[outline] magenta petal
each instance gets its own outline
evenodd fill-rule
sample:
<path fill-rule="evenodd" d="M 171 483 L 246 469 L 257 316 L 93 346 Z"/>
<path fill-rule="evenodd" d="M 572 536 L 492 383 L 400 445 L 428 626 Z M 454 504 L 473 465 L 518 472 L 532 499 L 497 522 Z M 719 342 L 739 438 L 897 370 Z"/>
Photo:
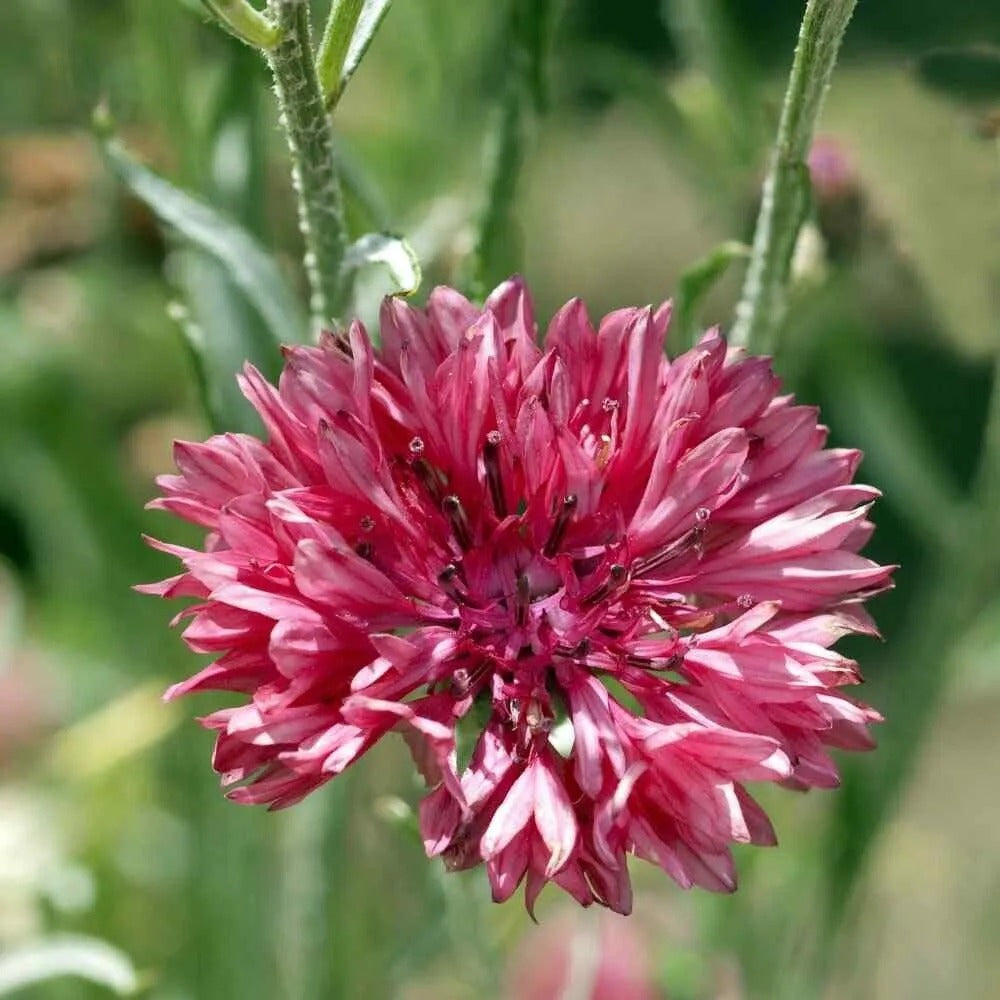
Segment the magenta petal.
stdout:
<path fill-rule="evenodd" d="M 489 859 L 495 857 L 522 832 L 532 817 L 535 806 L 536 767 L 531 766 L 522 771 L 494 813 L 488 827 L 483 835 L 480 847 L 483 859 Z"/>
<path fill-rule="evenodd" d="M 549 853 L 544 875 L 550 877 L 563 868 L 571 857 L 577 840 L 577 825 L 574 813 L 563 785 L 545 764 L 536 764 L 534 815 L 537 830 Z"/>

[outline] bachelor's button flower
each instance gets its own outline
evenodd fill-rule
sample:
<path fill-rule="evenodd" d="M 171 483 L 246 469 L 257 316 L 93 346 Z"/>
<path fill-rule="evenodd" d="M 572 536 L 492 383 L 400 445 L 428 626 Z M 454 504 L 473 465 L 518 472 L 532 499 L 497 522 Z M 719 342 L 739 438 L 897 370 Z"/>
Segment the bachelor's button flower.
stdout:
<path fill-rule="evenodd" d="M 857 666 L 829 648 L 842 634 L 875 631 L 862 601 L 889 585 L 890 570 L 858 554 L 873 529 L 866 514 L 878 491 L 851 483 L 860 453 L 828 448 L 815 411 L 780 393 L 769 360 L 730 350 L 715 331 L 673 361 L 663 354 L 670 307 L 613 311 L 594 328 L 580 300 L 557 313 L 539 347 L 531 301 L 520 279 L 501 284 L 480 309 L 449 288 L 434 290 L 424 311 L 390 298 L 382 308 L 379 350 L 359 323 L 314 347 L 289 347 L 277 389 L 248 366 L 241 386 L 267 426 L 268 442 L 233 433 L 175 446 L 180 474 L 159 479 L 164 496 L 153 503 L 207 529 L 203 551 L 153 543 L 181 559 L 183 573 L 145 590 L 197 600 L 181 614 L 188 646 L 217 660 L 167 693 L 170 698 L 203 688 L 241 692 L 248 700 L 202 720 L 217 736 L 214 763 L 232 800 L 287 807 L 343 771 L 390 731 L 402 731 L 431 790 L 420 807 L 426 851 L 457 869 L 485 863 L 495 899 L 507 899 L 524 881 L 529 908 L 548 881 L 582 902 L 630 910 L 629 853 L 655 862 L 679 883 L 726 891 L 735 888 L 730 843 L 774 843 L 772 826 L 743 783 L 772 780 L 796 787 L 832 786 L 838 778 L 827 748 L 866 749 L 877 713 L 842 694 L 858 678 Z"/>

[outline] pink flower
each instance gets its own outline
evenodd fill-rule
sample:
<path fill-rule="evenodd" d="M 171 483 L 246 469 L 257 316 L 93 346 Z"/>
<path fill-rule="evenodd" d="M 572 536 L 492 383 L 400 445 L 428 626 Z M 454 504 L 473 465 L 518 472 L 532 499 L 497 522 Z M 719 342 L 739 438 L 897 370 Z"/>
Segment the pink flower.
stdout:
<path fill-rule="evenodd" d="M 541 927 L 531 927 L 517 945 L 508 967 L 503 997 L 507 1000 L 549 1000 L 553 998 L 576 997 L 584 1000 L 663 1000 L 664 994 L 657 988 L 645 936 L 637 924 L 606 914 L 598 921 L 584 920 L 578 913 L 556 913 Z"/>
<path fill-rule="evenodd" d="M 866 749 L 877 713 L 841 693 L 858 678 L 856 665 L 829 649 L 843 633 L 875 631 L 861 603 L 889 585 L 890 571 L 858 554 L 873 529 L 866 515 L 878 491 L 850 484 L 860 453 L 828 449 L 815 412 L 782 395 L 768 360 L 729 350 L 715 331 L 672 362 L 663 353 L 670 308 L 620 310 L 605 317 L 595 332 L 581 301 L 570 302 L 553 319 L 540 348 L 528 291 L 516 278 L 498 287 L 481 310 L 447 287 L 432 291 L 425 311 L 392 299 L 383 305 L 379 351 L 359 323 L 314 347 L 290 347 L 277 390 L 249 366 L 240 383 L 268 429 L 269 443 L 233 433 L 175 447 L 180 474 L 159 479 L 164 496 L 153 503 L 207 529 L 204 551 L 153 542 L 182 561 L 184 572 L 145 591 L 197 600 L 179 615 L 190 649 L 219 658 L 166 695 L 209 689 L 242 692 L 249 700 L 201 720 L 218 734 L 213 764 L 234 801 L 287 807 L 341 772 L 390 731 L 402 731 L 431 790 L 420 809 L 427 853 L 458 869 L 485 862 L 495 899 L 507 899 L 524 880 L 528 906 L 551 881 L 585 905 L 595 901 L 627 913 L 631 904 L 627 855 L 653 860 L 681 885 L 733 890 L 732 842 L 774 843 L 773 829 L 744 782 L 775 781 L 798 787 L 835 785 L 837 777 L 826 748 Z"/>

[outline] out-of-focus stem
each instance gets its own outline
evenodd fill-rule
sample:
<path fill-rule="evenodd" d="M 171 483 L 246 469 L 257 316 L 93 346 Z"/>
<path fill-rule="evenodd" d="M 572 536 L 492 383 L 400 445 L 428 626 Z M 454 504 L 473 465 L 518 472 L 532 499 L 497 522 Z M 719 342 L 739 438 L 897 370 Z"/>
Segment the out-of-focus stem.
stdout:
<path fill-rule="evenodd" d="M 317 69 L 321 88 L 328 108 L 334 106 L 340 97 L 342 73 L 348 50 L 364 6 L 364 0 L 333 0 L 317 57 Z"/>
<path fill-rule="evenodd" d="M 269 50 L 279 42 L 280 32 L 277 26 L 245 0 L 203 0 L 205 5 L 230 32 L 248 44 L 262 50 Z"/>
<path fill-rule="evenodd" d="M 1000 527 L 1000 347 L 995 354 L 991 394 L 974 486 L 975 498 L 983 513 L 983 529 L 989 532 L 987 536 L 993 543 L 994 547 L 1000 543 L 1000 536 L 996 533 Z M 995 142 L 996 151 L 1000 156 L 1000 139 Z"/>
<path fill-rule="evenodd" d="M 558 12 L 557 0 L 508 0 L 506 30 L 506 62 L 499 118 L 488 153 L 488 182 L 485 205 L 480 219 L 473 261 L 472 285 L 474 293 L 481 294 L 517 267 L 517 254 L 511 250 L 517 239 L 514 205 L 523 165 L 532 105 L 537 113 L 546 107 L 546 65 Z"/>
<path fill-rule="evenodd" d="M 316 325 L 330 324 L 343 304 L 346 288 L 342 267 L 347 242 L 340 184 L 335 156 L 333 132 L 320 86 L 313 54 L 308 0 L 269 0 L 269 11 L 280 33 L 279 43 L 266 54 L 273 76 L 281 117 L 292 159 L 293 181 L 298 198 L 300 228 L 305 242 L 305 267 L 311 291 L 310 308 Z"/>
<path fill-rule="evenodd" d="M 1000 537 L 997 533 L 1000 528 L 1000 352 L 994 364 L 993 383 L 974 486 L 974 498 L 982 518 L 980 529 L 983 533 L 983 542 L 994 565 L 999 552 Z"/>
<path fill-rule="evenodd" d="M 501 117 L 489 151 L 489 183 L 474 256 L 474 292 L 481 295 L 505 275 L 508 269 L 506 261 L 515 226 L 513 215 L 515 198 L 523 160 L 528 93 L 521 80 L 514 79 L 509 82 L 501 110 Z"/>
<path fill-rule="evenodd" d="M 809 0 L 802 22 L 769 169 L 763 188 L 761 205 L 755 231 L 752 254 L 730 339 L 731 343 L 759 352 L 771 352 L 785 311 L 793 250 L 809 204 L 809 178 L 805 162 L 814 130 L 845 31 L 857 0 Z"/>

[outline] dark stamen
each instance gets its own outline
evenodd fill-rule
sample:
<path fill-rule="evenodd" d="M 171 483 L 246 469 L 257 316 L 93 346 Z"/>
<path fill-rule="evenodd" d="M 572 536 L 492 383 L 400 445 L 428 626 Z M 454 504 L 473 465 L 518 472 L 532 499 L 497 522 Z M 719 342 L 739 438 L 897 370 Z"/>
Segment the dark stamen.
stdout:
<path fill-rule="evenodd" d="M 436 503 L 440 501 L 441 496 L 439 479 L 429 462 L 424 457 L 425 445 L 421 437 L 414 437 L 409 444 L 409 449 L 411 456 L 411 467 L 417 479 Z"/>
<path fill-rule="evenodd" d="M 552 558 L 558 550 L 563 540 L 573 512 L 579 500 L 575 494 L 568 494 L 563 499 L 548 538 L 543 548 L 543 554 L 548 558 Z"/>
<path fill-rule="evenodd" d="M 667 671 L 672 670 L 681 664 L 683 657 L 677 653 L 667 658 L 652 658 L 635 654 L 627 654 L 624 658 L 625 662 L 631 666 L 657 671 Z"/>
<path fill-rule="evenodd" d="M 541 732 L 548 732 L 552 730 L 553 721 L 548 715 L 540 702 L 536 699 L 531 698 L 525 708 L 524 721 L 529 734 L 534 735 Z"/>
<path fill-rule="evenodd" d="M 701 540 L 705 532 L 704 521 L 700 519 L 698 523 L 678 539 L 657 552 L 636 560 L 631 567 L 634 575 L 642 575 L 662 568 L 686 555 L 691 551 L 699 551 Z"/>
<path fill-rule="evenodd" d="M 517 580 L 517 588 L 515 602 L 515 621 L 518 627 L 524 627 L 527 623 L 530 604 L 530 587 L 528 579 L 525 575 L 521 574 Z"/>
<path fill-rule="evenodd" d="M 476 686 L 480 683 L 491 667 L 491 660 L 483 658 L 470 669 L 461 667 L 453 672 L 451 684 L 453 693 L 460 697 L 464 697 Z"/>
<path fill-rule="evenodd" d="M 488 433 L 484 447 L 484 461 L 486 473 L 487 483 L 496 516 L 502 519 L 507 516 L 507 507 L 504 492 L 499 457 L 499 451 L 501 440 L 500 431 L 493 430 Z"/>
<path fill-rule="evenodd" d="M 374 552 L 374 548 L 371 542 L 365 541 L 357 544 L 355 551 L 360 557 L 366 560 L 371 561 Z"/>
<path fill-rule="evenodd" d="M 553 652 L 557 655 L 574 658 L 583 658 L 590 652 L 591 646 L 591 641 L 585 637 L 573 646 L 562 644 L 556 644 Z"/>
<path fill-rule="evenodd" d="M 449 521 L 456 539 L 463 549 L 468 549 L 472 542 L 472 534 L 469 522 L 460 500 L 456 495 L 450 494 L 442 499 L 442 509 Z"/>
<path fill-rule="evenodd" d="M 458 584 L 459 568 L 453 563 L 448 563 L 438 577 L 438 581 L 441 588 L 456 604 L 467 604 L 465 596 L 459 588 Z"/>
<path fill-rule="evenodd" d="M 324 330 L 322 335 L 324 342 L 324 346 L 328 345 L 344 354 L 349 358 L 351 357 L 351 348 L 348 332 L 342 328 L 334 330 Z"/>
<path fill-rule="evenodd" d="M 647 669 L 653 666 L 654 662 L 652 658 L 635 654 L 627 654 L 624 659 L 627 664 L 631 666 Z"/>
<path fill-rule="evenodd" d="M 615 587 L 621 583 L 627 576 L 626 568 L 621 564 L 615 563 L 610 566 L 608 579 L 579 601 L 582 607 L 591 607 L 599 603 L 609 596 Z"/>

